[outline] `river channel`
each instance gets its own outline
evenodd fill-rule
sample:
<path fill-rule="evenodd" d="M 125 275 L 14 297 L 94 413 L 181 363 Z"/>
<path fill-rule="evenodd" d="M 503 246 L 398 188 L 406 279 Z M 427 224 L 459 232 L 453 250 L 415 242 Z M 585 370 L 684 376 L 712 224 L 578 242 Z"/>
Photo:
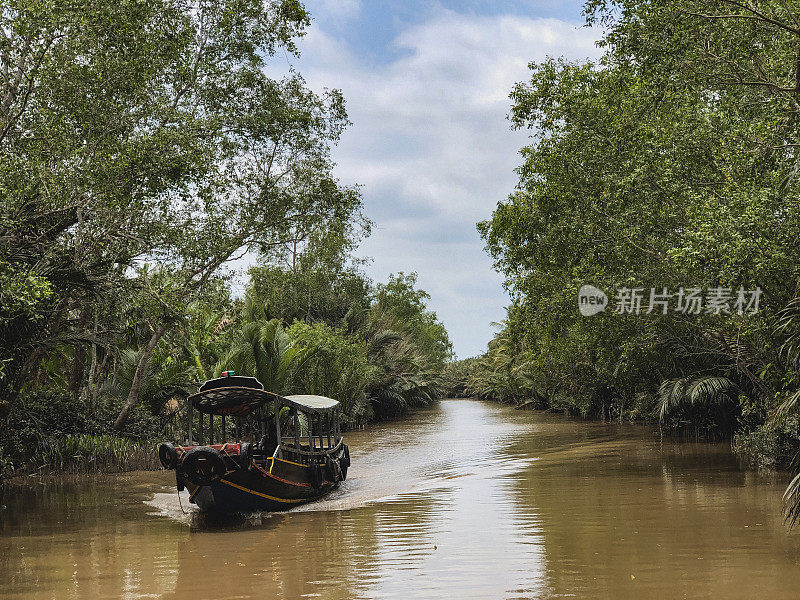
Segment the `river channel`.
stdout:
<path fill-rule="evenodd" d="M 5 600 L 95 598 L 220 599 L 410 599 L 657 598 L 800 598 L 800 533 L 789 531 L 783 523 L 780 500 L 787 476 L 742 469 L 726 444 L 684 443 L 664 438 L 641 426 L 584 422 L 472 400 L 445 400 L 408 418 L 347 434 L 352 460 L 346 483 L 324 500 L 287 512 L 221 522 L 197 514 L 184 496 L 177 497 L 171 472 L 146 472 L 73 479 L 16 478 L 8 485 L 0 515 L 0 598 Z"/>

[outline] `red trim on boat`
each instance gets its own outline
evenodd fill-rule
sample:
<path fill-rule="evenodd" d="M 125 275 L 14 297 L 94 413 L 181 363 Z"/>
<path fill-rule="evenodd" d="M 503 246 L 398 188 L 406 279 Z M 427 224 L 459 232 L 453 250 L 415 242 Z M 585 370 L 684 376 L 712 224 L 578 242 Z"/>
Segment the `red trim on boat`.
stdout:
<path fill-rule="evenodd" d="M 284 479 L 273 474 L 265 470 L 254 462 L 253 465 L 264 475 L 286 484 L 293 485 L 299 487 L 312 487 L 307 483 L 302 483 Z"/>
<path fill-rule="evenodd" d="M 281 482 L 292 485 L 300 487 L 304 487 L 308 488 L 311 487 L 310 484 L 297 482 L 292 481 L 281 478 L 271 473 L 267 473 L 268 476 Z"/>

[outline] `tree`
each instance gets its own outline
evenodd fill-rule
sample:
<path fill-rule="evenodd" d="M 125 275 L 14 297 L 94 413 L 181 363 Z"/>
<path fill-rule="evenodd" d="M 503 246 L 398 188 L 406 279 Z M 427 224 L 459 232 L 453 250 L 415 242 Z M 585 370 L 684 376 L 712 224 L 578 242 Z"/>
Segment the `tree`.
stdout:
<path fill-rule="evenodd" d="M 376 309 L 389 314 L 396 319 L 398 330 L 408 332 L 414 343 L 430 362 L 430 368 L 441 370 L 445 361 L 452 356 L 452 345 L 444 325 L 439 321 L 435 313 L 427 308 L 427 302 L 431 297 L 425 290 L 416 289 L 417 273 L 406 274 L 401 272 L 396 275 L 390 275 L 388 282 L 384 284 L 378 283 L 376 290 Z"/>
<path fill-rule="evenodd" d="M 532 79 L 513 88 L 512 122 L 518 127 L 530 128 L 535 142 L 523 150 L 519 189 L 479 228 L 516 298 L 514 321 L 524 328 L 528 349 L 573 382 L 587 382 L 581 393 L 592 397 L 594 388 L 612 389 L 620 402 L 631 402 L 642 389 L 654 394 L 663 378 L 686 376 L 675 372 L 675 363 L 642 350 L 649 344 L 664 345 L 675 329 L 698 329 L 710 347 L 760 401 L 768 403 L 774 383 L 755 376 L 771 361 L 775 350 L 763 345 L 762 331 L 794 293 L 785 282 L 797 279 L 797 250 L 790 240 L 798 234 L 796 186 L 778 140 L 787 139 L 786 121 L 765 109 L 775 105 L 764 91 L 758 103 L 750 86 L 731 87 L 725 59 L 711 60 L 705 40 L 709 34 L 722 45 L 727 36 L 740 41 L 765 32 L 731 19 L 716 25 L 717 20 L 693 15 L 700 4 L 717 6 L 725 3 L 623 2 L 619 18 L 604 12 L 610 30 L 603 43 L 608 52 L 598 64 L 573 64 L 555 60 L 531 65 Z M 575 311 L 575 291 L 587 282 L 612 292 L 622 286 L 651 288 L 690 286 L 763 288 L 762 315 L 744 320 L 703 314 L 696 318 L 673 314 L 636 320 L 599 315 L 589 321 Z M 756 61 L 755 44 L 725 44 L 731 52 L 745 52 L 748 60 Z M 570 339 L 580 340 L 571 353 L 562 351 Z M 657 369 L 642 369 L 644 359 L 660 363 Z"/>
<path fill-rule="evenodd" d="M 246 295 L 240 326 L 229 337 L 230 346 L 220 359 L 214 369 L 214 376 L 219 377 L 223 370 L 233 370 L 240 374 L 257 378 L 267 391 L 285 395 L 294 392 L 297 378 L 314 351 L 296 344 L 285 331 L 280 321 L 276 319 L 267 319 L 263 307 L 250 295 Z"/>
<path fill-rule="evenodd" d="M 260 257 L 262 264 L 249 269 L 249 291 L 265 305 L 270 316 L 280 318 L 285 324 L 300 320 L 309 323 L 320 321 L 339 327 L 350 312 L 366 309 L 370 304 L 371 282 L 358 268 L 363 261 L 354 258 L 352 253 L 362 239 L 369 235 L 371 224 L 361 213 L 361 200 L 354 190 L 329 189 L 328 199 L 335 211 L 325 220 L 306 218 L 292 225 L 284 245 L 276 245 Z"/>
<path fill-rule="evenodd" d="M 377 369 L 367 354 L 365 341 L 348 335 L 342 329 L 335 329 L 324 323 L 308 324 L 297 320 L 287 331 L 288 336 L 300 347 L 310 352 L 309 359 L 298 374 L 297 382 L 304 393 L 317 394 L 333 398 L 340 402 L 345 420 L 350 423 L 362 423 L 367 418 L 372 416 L 366 390 L 377 374 Z"/>
<path fill-rule="evenodd" d="M 341 94 L 331 90 L 320 96 L 309 91 L 297 73 L 275 81 L 264 73 L 264 62 L 279 49 L 295 52 L 294 38 L 302 34 L 309 18 L 298 2 L 242 0 L 188 2 L 159 0 L 128 4 L 52 2 L 18 2 L 2 10 L 0 60 L 10 75 L 0 85 L 0 192 L 4 196 L 0 234 L 5 243 L 0 258 L 0 283 L 10 291 L 20 289 L 26 310 L 3 305 L 2 324 L 18 333 L 3 340 L 2 416 L 38 361 L 57 345 L 73 345 L 77 372 L 83 372 L 82 345 L 97 338 L 88 328 L 109 301 L 95 302 L 97 296 L 109 298 L 130 286 L 128 268 L 138 262 L 157 263 L 172 274 L 133 282 L 133 290 L 157 309 L 149 310 L 150 328 L 129 397 L 116 425 L 120 428 L 138 396 L 139 382 L 162 335 L 183 317 L 189 304 L 226 262 L 247 252 L 267 252 L 290 241 L 298 223 L 314 223 L 339 217 L 342 207 L 360 203 L 357 193 L 340 187 L 330 175 L 329 145 L 337 139 L 347 121 Z"/>
<path fill-rule="evenodd" d="M 512 124 L 531 131 L 533 142 L 522 150 L 519 187 L 479 228 L 514 299 L 508 323 L 522 334 L 522 351 L 530 362 L 539 391 L 561 390 L 569 404 L 594 415 L 611 401 L 619 415 L 645 407 L 651 412 L 662 408 L 662 418 L 710 422 L 709 428 L 757 432 L 781 398 L 791 398 L 796 386 L 796 368 L 779 351 L 789 332 L 778 327 L 780 317 L 797 294 L 799 223 L 796 147 L 800 90 L 798 9 L 791 3 L 726 0 L 591 0 L 586 7 L 588 20 L 605 24 L 604 55 L 598 63 L 571 64 L 559 59 L 531 65 L 531 79 L 512 89 Z M 613 293 L 620 288 L 690 287 L 763 290 L 758 315 L 658 313 L 638 317 L 604 314 L 582 318 L 575 309 L 576 291 L 587 282 Z"/>

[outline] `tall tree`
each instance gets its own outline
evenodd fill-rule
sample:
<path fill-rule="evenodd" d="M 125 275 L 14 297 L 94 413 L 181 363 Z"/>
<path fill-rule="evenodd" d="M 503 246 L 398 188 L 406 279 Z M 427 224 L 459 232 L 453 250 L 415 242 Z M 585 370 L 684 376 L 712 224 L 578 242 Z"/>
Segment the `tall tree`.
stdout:
<path fill-rule="evenodd" d="M 340 188 L 330 175 L 329 145 L 337 139 L 347 121 L 342 96 L 334 90 L 319 96 L 309 91 L 297 73 L 276 81 L 265 74 L 264 64 L 278 50 L 297 52 L 294 41 L 308 24 L 308 15 L 296 0 L 223 0 L 149 0 L 119 3 L 51 0 L 7 3 L 0 13 L 0 194 L 3 198 L 0 215 L 0 281 L 4 298 L 14 293 L 21 301 L 0 306 L 1 349 L 0 410 L 1 419 L 38 360 L 55 346 L 81 344 L 96 338 L 86 327 L 121 288 L 130 286 L 130 264 L 157 262 L 171 277 L 152 272 L 132 287 L 153 308 L 148 311 L 149 331 L 118 428 L 134 404 L 153 349 L 207 282 L 226 262 L 249 251 L 258 252 L 287 242 L 295 222 L 334 218 L 341 194 L 320 191 Z"/>
<path fill-rule="evenodd" d="M 735 381 L 737 389 L 762 407 L 769 407 L 786 381 L 773 328 L 776 316 L 795 294 L 798 277 L 798 186 L 794 145 L 797 131 L 793 95 L 797 80 L 796 7 L 783 2 L 625 0 L 618 2 L 591 1 L 586 5 L 590 21 L 603 20 L 607 32 L 601 43 L 607 52 L 598 63 L 574 64 L 556 60 L 531 65 L 531 79 L 512 90 L 512 123 L 531 132 L 534 142 L 524 149 L 518 189 L 479 227 L 515 299 L 510 325 L 521 331 L 540 382 L 569 391 L 574 397 L 599 400 L 585 411 L 598 411 L 600 398 L 609 396 L 620 405 L 629 405 L 642 393 L 656 396 L 662 382 L 714 374 Z M 724 313 L 681 314 L 656 312 L 638 318 L 604 314 L 585 319 L 576 312 L 576 292 L 583 283 L 592 283 L 612 293 L 621 287 L 677 291 L 680 286 L 693 287 L 763 289 L 759 316 Z"/>

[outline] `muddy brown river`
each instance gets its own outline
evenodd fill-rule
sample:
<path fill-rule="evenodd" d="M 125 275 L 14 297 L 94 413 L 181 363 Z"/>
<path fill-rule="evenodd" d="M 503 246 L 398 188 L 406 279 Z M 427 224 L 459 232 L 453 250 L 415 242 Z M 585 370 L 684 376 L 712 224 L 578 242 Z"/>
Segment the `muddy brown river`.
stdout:
<path fill-rule="evenodd" d="M 174 491 L 171 472 L 147 472 L 56 482 L 29 478 L 13 480 L 0 511 L 0 598 L 5 600 L 95 598 L 222 599 L 358 599 L 707 598 L 800 598 L 800 533 L 789 532 L 783 523 L 780 500 L 786 477 L 742 470 L 726 445 L 692 444 L 663 440 L 642 427 L 587 423 L 470 400 L 446 400 L 405 420 L 348 434 L 353 459 L 346 483 L 328 498 L 286 513 L 261 515 L 235 521 L 213 522 L 197 514 Z"/>

